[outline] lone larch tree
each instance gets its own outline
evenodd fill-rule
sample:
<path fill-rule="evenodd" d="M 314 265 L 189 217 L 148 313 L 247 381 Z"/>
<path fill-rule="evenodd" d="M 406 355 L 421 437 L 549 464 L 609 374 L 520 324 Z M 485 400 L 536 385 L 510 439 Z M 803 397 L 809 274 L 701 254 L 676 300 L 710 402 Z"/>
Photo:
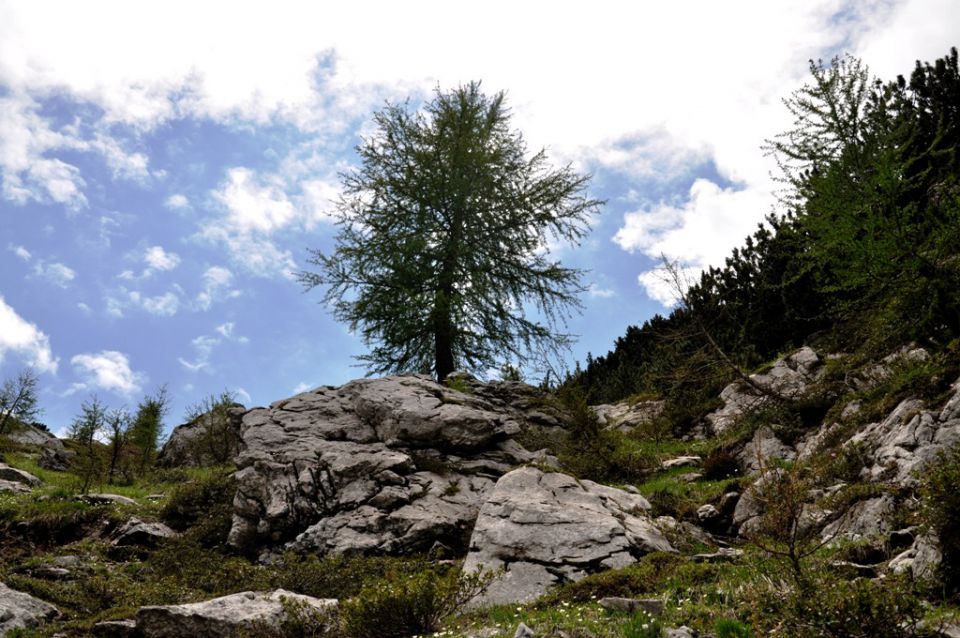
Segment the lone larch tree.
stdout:
<path fill-rule="evenodd" d="M 343 193 L 336 207 L 338 231 L 332 253 L 312 249 L 309 261 L 319 270 L 301 272 L 298 277 L 307 289 L 326 285 L 324 302 L 372 348 L 362 359 L 373 373 L 408 371 L 432 372 L 441 381 L 455 369 L 482 370 L 508 362 L 526 365 L 539 356 L 555 354 L 570 344 L 570 336 L 560 330 L 572 311 L 579 309 L 583 271 L 561 265 L 547 250 L 551 242 L 578 244 L 588 230 L 588 218 L 603 203 L 586 195 L 589 178 L 568 167 L 551 167 L 544 150 L 529 155 L 521 133 L 510 128 L 510 116 L 502 92 L 486 96 L 476 81 L 448 92 L 436 91 L 434 98 L 419 111 L 411 111 L 406 104 L 388 104 L 374 115 L 375 132 L 359 144 L 360 167 L 342 175 Z"/>

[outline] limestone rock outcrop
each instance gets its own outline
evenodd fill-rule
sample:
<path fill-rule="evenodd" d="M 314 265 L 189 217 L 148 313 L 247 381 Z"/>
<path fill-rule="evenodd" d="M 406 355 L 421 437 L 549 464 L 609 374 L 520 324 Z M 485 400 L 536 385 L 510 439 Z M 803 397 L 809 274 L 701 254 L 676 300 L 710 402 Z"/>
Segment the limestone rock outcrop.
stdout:
<path fill-rule="evenodd" d="M 10 466 L 4 463 L 0 463 L 0 480 L 6 481 L 23 485 L 29 487 L 35 487 L 40 485 L 41 481 L 37 476 L 22 470 Z"/>
<path fill-rule="evenodd" d="M 279 630 L 282 623 L 287 617 L 284 601 L 324 614 L 334 613 L 338 602 L 334 599 L 318 599 L 278 589 L 271 592 L 242 592 L 198 603 L 166 606 L 151 606 L 139 608 L 136 615 L 136 633 L 145 638 L 180 638 L 184 636 L 202 636 L 212 638 L 226 638 L 238 635 L 257 635 L 258 631 Z"/>
<path fill-rule="evenodd" d="M 13 630 L 33 627 L 57 617 L 59 613 L 55 607 L 26 593 L 14 590 L 0 582 L 0 637 Z"/>
<path fill-rule="evenodd" d="M 498 478 L 514 466 L 537 458 L 510 438 L 526 421 L 535 420 L 546 427 L 559 427 L 560 419 L 536 405 L 537 389 L 513 383 L 472 385 L 461 376 L 457 384 L 467 391 L 454 390 L 420 375 L 355 380 L 341 387 L 321 387 L 243 414 L 240 431 L 244 448 L 236 460 L 239 469 L 230 542 L 237 547 L 286 544 L 293 549 L 318 553 L 397 553 L 429 550 L 435 543 L 462 550 L 479 509 Z"/>
<path fill-rule="evenodd" d="M 616 429 L 622 432 L 630 432 L 636 428 L 649 424 L 662 413 L 665 401 L 655 400 L 632 402 L 624 401 L 613 404 L 603 404 L 590 407 L 596 414 L 601 425 L 608 429 Z"/>
<path fill-rule="evenodd" d="M 157 465 L 164 468 L 181 467 L 200 467 L 222 463 L 239 453 L 241 443 L 239 433 L 240 419 L 246 410 L 241 404 L 233 404 L 221 413 L 215 414 L 207 413 L 192 421 L 178 426 L 174 429 L 158 455 Z"/>
<path fill-rule="evenodd" d="M 534 467 L 522 467 L 502 476 L 481 509 L 470 542 L 470 551 L 464 565 L 464 571 L 503 570 L 475 605 L 530 602 L 555 584 L 577 580 L 596 571 L 629 565 L 645 554 L 655 551 L 676 551 L 647 515 L 650 505 L 642 496 L 559 473 L 546 473 Z"/>
<path fill-rule="evenodd" d="M 821 359 L 814 350 L 805 346 L 792 353 L 788 356 L 775 362 L 769 370 L 763 373 L 750 375 L 751 381 L 766 391 L 785 398 L 796 398 L 802 396 L 811 382 L 815 381 L 821 368 Z M 719 434 L 737 422 L 742 416 L 766 404 L 771 400 L 771 396 L 742 381 L 737 381 L 724 388 L 720 396 L 724 403 L 723 407 L 707 415 L 706 419 L 714 433 Z"/>

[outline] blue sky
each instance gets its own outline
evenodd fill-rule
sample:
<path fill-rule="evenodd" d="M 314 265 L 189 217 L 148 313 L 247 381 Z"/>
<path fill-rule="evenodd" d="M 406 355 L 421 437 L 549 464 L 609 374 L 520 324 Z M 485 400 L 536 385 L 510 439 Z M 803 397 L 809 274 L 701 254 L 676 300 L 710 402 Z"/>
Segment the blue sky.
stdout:
<path fill-rule="evenodd" d="M 422 102 L 434 89 L 479 79 L 488 91 L 506 90 L 514 122 L 533 149 L 546 147 L 552 160 L 594 174 L 590 193 L 608 201 L 581 247 L 556 247 L 562 262 L 589 270 L 585 312 L 568 325 L 580 337 L 567 363 L 606 352 L 630 324 L 639 324 L 670 303 L 655 271 L 660 253 L 679 261 L 692 273 L 721 260 L 773 207 L 770 161 L 759 150 L 763 140 L 790 124 L 779 101 L 805 81 L 807 60 L 848 51 L 863 58 L 880 78 L 910 71 L 915 59 L 933 60 L 960 42 L 960 5 L 948 0 L 822 2 L 670 3 L 670 7 L 551 3 L 548 15 L 536 4 L 485 3 L 482 15 L 444 3 L 355 3 L 335 11 L 313 3 L 0 3 L 0 379 L 31 365 L 39 372 L 44 419 L 55 431 L 67 426 L 83 400 L 95 392 L 109 405 L 133 407 L 143 395 L 166 383 L 174 402 L 168 426 L 178 423 L 186 407 L 211 393 L 232 389 L 246 405 L 266 404 L 304 388 L 363 376 L 352 360 L 366 348 L 295 282 L 290 274 L 306 266 L 307 247 L 330 248 L 334 230 L 328 220 L 342 172 L 355 164 L 354 148 L 384 100 Z"/>

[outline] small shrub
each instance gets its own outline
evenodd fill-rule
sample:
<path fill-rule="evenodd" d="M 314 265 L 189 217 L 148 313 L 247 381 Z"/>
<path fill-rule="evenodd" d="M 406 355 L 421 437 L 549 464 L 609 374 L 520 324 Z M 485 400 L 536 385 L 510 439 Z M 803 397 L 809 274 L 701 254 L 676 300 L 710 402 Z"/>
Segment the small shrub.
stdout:
<path fill-rule="evenodd" d="M 341 555 L 322 557 L 312 556 L 303 556 L 289 551 L 283 557 L 271 579 L 271 588 L 279 588 L 318 598 L 347 598 L 357 595 L 364 586 L 392 572 L 416 569 L 412 565 L 418 564 L 416 560 L 387 557 L 369 556 L 347 556 Z"/>
<path fill-rule="evenodd" d="M 864 468 L 872 465 L 872 461 L 868 447 L 864 442 L 855 442 L 841 447 L 837 450 L 826 452 L 822 455 L 823 461 L 819 474 L 821 484 L 837 481 L 841 481 L 850 483 L 858 480 L 861 472 Z"/>
<path fill-rule="evenodd" d="M 669 579 L 677 575 L 678 570 L 685 562 L 683 558 L 675 554 L 656 552 L 645 556 L 637 563 L 622 569 L 610 570 L 588 576 L 578 581 L 564 584 L 554 588 L 538 601 L 538 605 L 542 607 L 555 606 L 562 602 L 589 602 L 595 598 L 614 597 L 628 597 L 658 592 L 663 584 Z"/>
<path fill-rule="evenodd" d="M 685 499 L 673 489 L 665 488 L 656 490 L 649 494 L 648 500 L 651 505 L 651 514 L 655 516 L 671 516 L 675 518 L 681 518 L 683 512 L 686 508 L 684 503 Z"/>
<path fill-rule="evenodd" d="M 450 375 L 444 381 L 444 385 L 452 390 L 466 394 L 471 394 L 473 393 L 467 382 L 463 377 Z"/>
<path fill-rule="evenodd" d="M 437 631 L 444 619 L 460 609 L 470 600 L 483 591 L 490 580 L 491 575 L 473 574 L 463 574 L 454 568 L 443 571 L 433 566 L 425 566 L 412 573 L 391 573 L 385 578 L 364 587 L 357 596 L 342 603 L 340 611 L 342 629 L 349 638 L 403 638 Z"/>
<path fill-rule="evenodd" d="M 663 628 L 659 622 L 648 615 L 643 613 L 638 613 L 623 626 L 623 634 L 624 638 L 660 638 L 663 634 Z"/>
<path fill-rule="evenodd" d="M 717 447 L 710 452 L 704 461 L 702 471 L 704 480 L 722 480 L 739 474 L 739 465 L 735 456 L 725 447 Z"/>
<path fill-rule="evenodd" d="M 908 585 L 891 578 L 884 580 L 857 579 L 852 581 L 837 579 L 835 575 L 821 574 L 807 586 L 795 589 L 786 594 L 767 592 L 767 600 L 756 605 L 757 622 L 769 622 L 775 618 L 780 628 L 778 635 L 788 638 L 909 638 L 926 635 L 921 628 L 923 609 L 920 599 Z"/>
<path fill-rule="evenodd" d="M 922 479 L 922 513 L 924 522 L 930 527 L 939 540 L 942 556 L 940 575 L 944 585 L 953 593 L 960 592 L 960 492 L 957 488 L 960 483 L 960 445 L 956 445 L 941 453 L 937 460 L 929 465 Z"/>
<path fill-rule="evenodd" d="M 748 627 L 736 620 L 730 619 L 718 619 L 714 625 L 714 631 L 717 638 L 751 638 L 751 633 Z"/>
<path fill-rule="evenodd" d="M 215 468 L 204 476 L 182 484 L 176 488 L 161 511 L 161 518 L 174 529 L 183 532 L 189 530 L 191 536 L 205 546 L 210 547 L 224 542 L 230 529 L 233 510 L 232 502 L 236 491 L 235 482 L 229 468 Z"/>

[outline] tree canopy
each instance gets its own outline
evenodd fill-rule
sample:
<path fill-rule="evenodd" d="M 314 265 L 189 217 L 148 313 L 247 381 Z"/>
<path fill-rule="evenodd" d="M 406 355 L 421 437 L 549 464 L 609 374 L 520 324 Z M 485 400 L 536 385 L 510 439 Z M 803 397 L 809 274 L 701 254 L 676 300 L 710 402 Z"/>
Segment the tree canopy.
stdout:
<path fill-rule="evenodd" d="M 582 272 L 551 258 L 548 248 L 552 241 L 578 243 L 588 230 L 588 217 L 603 203 L 586 195 L 588 178 L 567 167 L 551 167 L 544 150 L 529 155 L 521 133 L 512 129 L 504 94 L 485 95 L 477 82 L 446 92 L 438 90 L 421 111 L 411 112 L 406 104 L 388 104 L 374 115 L 375 132 L 359 145 L 360 167 L 342 175 L 344 193 L 337 205 L 338 236 L 332 253 L 312 249 L 310 262 L 320 270 L 300 272 L 299 279 L 308 288 L 327 286 L 323 301 L 373 348 L 361 358 L 376 373 L 407 371 L 433 372 L 440 381 L 455 369 L 482 370 L 508 363 L 526 365 L 537 357 L 555 354 L 569 344 L 570 336 L 560 330 L 569 313 L 579 307 L 578 295 L 583 291 Z"/>
<path fill-rule="evenodd" d="M 720 348 L 741 368 L 747 370 L 803 343 L 829 338 L 828 348 L 878 357 L 912 340 L 928 346 L 948 344 L 960 337 L 960 296 L 956 283 L 960 277 L 960 70 L 956 48 L 931 64 L 918 62 L 909 79 L 902 76 L 888 82 L 872 79 L 864 63 L 847 56 L 810 64 L 811 80 L 784 101 L 793 118 L 792 126 L 766 143 L 766 150 L 777 160 L 784 186 L 780 209 L 719 267 L 709 268 L 685 294 L 684 304 L 665 317 L 656 316 L 639 327 L 631 326 L 607 355 L 589 358 L 565 383 L 578 387 L 591 402 L 612 402 L 636 393 L 664 396 L 680 420 L 697 417 L 733 374 L 710 353 Z M 705 334 L 719 346 L 712 349 Z"/>

